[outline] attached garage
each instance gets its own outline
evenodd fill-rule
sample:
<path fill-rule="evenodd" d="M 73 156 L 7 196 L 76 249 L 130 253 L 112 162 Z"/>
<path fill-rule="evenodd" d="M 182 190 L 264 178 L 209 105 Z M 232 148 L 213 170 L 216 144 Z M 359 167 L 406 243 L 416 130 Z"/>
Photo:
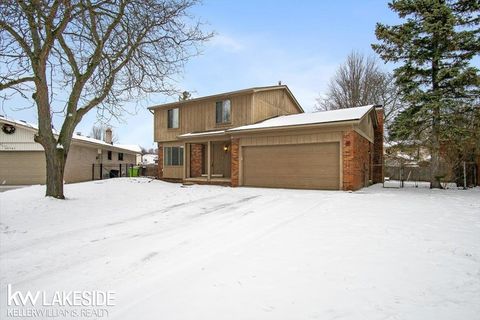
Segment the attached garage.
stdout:
<path fill-rule="evenodd" d="M 0 152 L 0 183 L 8 185 L 20 185 L 41 184 L 45 183 L 46 171 L 46 165 L 44 151 L 12 151 L 10 152 Z"/>
<path fill-rule="evenodd" d="M 285 145 L 246 146 L 242 148 L 243 168 L 243 185 L 248 186 L 294 188 L 319 189 L 336 190 L 340 189 L 340 146 L 338 142 L 325 143 Z"/>

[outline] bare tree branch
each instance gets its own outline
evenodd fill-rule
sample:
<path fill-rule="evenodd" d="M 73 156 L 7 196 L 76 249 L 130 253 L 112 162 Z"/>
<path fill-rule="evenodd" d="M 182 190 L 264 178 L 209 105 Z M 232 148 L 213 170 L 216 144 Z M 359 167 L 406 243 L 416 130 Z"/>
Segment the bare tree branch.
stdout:
<path fill-rule="evenodd" d="M 96 109 L 98 115 L 105 119 L 112 117 L 119 118 L 127 111 L 123 106 L 124 102 L 145 97 L 150 92 L 178 93 L 172 85 L 172 78 L 180 72 L 187 61 L 199 53 L 199 45 L 210 38 L 212 34 L 201 32 L 202 25 L 188 14 L 189 9 L 196 4 L 196 0 L 81 0 L 72 2 L 68 0 L 36 1 L 7 0 L 0 2 L 0 9 L 3 15 L 0 19 L 0 67 L 7 72 L 0 78 L 1 96 L 5 99 L 18 92 L 27 99 L 29 90 L 37 108 L 39 131 L 35 139 L 44 147 L 47 157 L 47 195 L 63 196 L 62 176 L 65 162 L 75 127 L 89 111 Z M 52 132 L 52 114 L 64 116 L 58 136 Z M 32 83 L 32 88 L 27 87 L 27 83 Z"/>

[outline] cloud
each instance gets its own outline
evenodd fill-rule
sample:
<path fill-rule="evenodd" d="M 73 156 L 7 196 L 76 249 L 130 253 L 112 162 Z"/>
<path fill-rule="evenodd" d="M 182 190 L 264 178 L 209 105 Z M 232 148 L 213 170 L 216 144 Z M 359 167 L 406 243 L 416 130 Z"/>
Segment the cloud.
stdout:
<path fill-rule="evenodd" d="M 239 52 L 245 49 L 245 45 L 239 41 L 239 40 L 225 34 L 218 34 L 213 37 L 211 41 L 209 42 L 210 46 L 220 48 L 228 52 L 232 53 Z"/>

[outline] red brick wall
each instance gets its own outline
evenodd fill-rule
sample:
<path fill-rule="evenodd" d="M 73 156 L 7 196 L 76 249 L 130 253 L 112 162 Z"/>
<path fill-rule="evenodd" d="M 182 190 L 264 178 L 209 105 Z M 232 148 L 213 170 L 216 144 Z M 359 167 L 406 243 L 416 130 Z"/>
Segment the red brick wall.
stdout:
<path fill-rule="evenodd" d="M 236 188 L 239 184 L 239 139 L 237 138 L 232 138 L 231 143 L 231 186 Z"/>
<path fill-rule="evenodd" d="M 360 135 L 356 131 L 353 130 L 343 133 L 343 190 L 357 190 L 367 185 L 372 176 L 372 157 L 371 152 L 373 148 L 372 144 L 367 139 Z"/>
<path fill-rule="evenodd" d="M 374 130 L 373 165 L 373 183 L 383 183 L 384 174 L 383 165 L 384 165 L 383 158 L 383 142 L 384 124 L 383 107 L 378 107 L 375 109 L 377 116 L 378 126 Z"/>
<path fill-rule="evenodd" d="M 200 177 L 202 174 L 203 160 L 203 156 L 204 148 L 203 144 L 191 144 L 190 155 L 190 176 L 193 177 Z"/>
<path fill-rule="evenodd" d="M 158 168 L 157 174 L 157 178 L 159 179 L 163 178 L 163 162 L 164 164 L 163 157 L 163 144 L 159 143 L 158 144 L 158 164 L 157 168 Z"/>

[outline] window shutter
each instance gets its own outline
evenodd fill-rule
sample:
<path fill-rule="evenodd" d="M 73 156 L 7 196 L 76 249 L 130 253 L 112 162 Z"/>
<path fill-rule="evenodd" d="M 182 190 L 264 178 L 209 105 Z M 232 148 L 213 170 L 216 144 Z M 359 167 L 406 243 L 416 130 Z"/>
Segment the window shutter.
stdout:
<path fill-rule="evenodd" d="M 223 109 L 222 102 L 216 102 L 216 123 L 221 123 L 222 121 L 222 113 Z"/>

